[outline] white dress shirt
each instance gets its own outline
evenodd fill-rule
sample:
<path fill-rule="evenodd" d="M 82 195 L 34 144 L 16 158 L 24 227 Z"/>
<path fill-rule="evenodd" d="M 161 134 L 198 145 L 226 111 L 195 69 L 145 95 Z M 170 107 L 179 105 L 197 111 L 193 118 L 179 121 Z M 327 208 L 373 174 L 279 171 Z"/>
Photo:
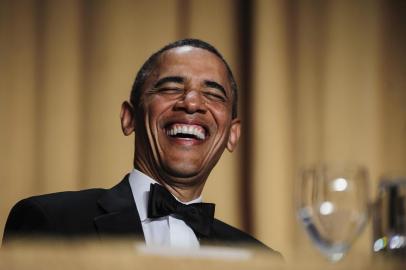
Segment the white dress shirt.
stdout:
<path fill-rule="evenodd" d="M 198 239 L 192 229 L 182 220 L 176 218 L 172 215 L 151 219 L 147 217 L 147 210 L 150 187 L 151 183 L 157 183 L 157 182 L 141 172 L 135 169 L 130 173 L 129 182 L 139 215 L 141 221 L 146 244 L 148 246 L 161 246 L 185 248 L 199 248 L 200 246 Z M 202 202 L 202 196 L 198 197 L 198 198 L 183 204 Z"/>

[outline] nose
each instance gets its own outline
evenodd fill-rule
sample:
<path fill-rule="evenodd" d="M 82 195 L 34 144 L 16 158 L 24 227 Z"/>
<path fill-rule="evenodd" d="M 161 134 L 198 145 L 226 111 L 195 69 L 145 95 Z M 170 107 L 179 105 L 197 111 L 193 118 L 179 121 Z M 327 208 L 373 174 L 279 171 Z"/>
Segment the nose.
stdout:
<path fill-rule="evenodd" d="M 207 109 L 206 104 L 201 92 L 197 90 L 189 90 L 176 102 L 175 107 L 176 110 L 183 110 L 188 113 L 191 114 L 198 112 L 201 113 L 205 113 Z"/>

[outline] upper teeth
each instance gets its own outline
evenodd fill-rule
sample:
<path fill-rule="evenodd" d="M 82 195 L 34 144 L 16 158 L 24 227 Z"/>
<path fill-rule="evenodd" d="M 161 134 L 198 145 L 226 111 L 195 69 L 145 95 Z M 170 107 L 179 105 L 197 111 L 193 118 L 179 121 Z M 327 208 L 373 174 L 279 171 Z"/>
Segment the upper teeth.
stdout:
<path fill-rule="evenodd" d="M 199 126 L 194 125 L 176 124 L 177 125 L 173 125 L 168 129 L 167 130 L 167 135 L 171 135 L 173 136 L 179 134 L 187 134 L 196 136 L 198 139 L 203 140 L 205 139 L 205 133 L 203 128 Z"/>

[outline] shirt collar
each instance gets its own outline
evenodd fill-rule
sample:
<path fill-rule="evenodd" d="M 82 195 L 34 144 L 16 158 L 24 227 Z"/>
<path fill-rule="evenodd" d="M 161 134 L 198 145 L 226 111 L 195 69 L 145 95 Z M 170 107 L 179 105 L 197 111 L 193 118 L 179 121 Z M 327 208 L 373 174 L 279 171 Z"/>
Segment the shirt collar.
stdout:
<path fill-rule="evenodd" d="M 158 184 L 158 182 L 136 169 L 132 169 L 134 170 L 130 173 L 129 181 L 132 192 L 136 205 L 139 215 L 141 222 L 145 221 L 148 217 L 147 216 L 147 212 L 149 193 L 151 184 Z M 188 202 L 181 202 L 185 204 L 197 203 L 202 202 L 202 196 L 195 199 Z M 174 196 L 176 200 L 180 201 L 179 199 Z"/>

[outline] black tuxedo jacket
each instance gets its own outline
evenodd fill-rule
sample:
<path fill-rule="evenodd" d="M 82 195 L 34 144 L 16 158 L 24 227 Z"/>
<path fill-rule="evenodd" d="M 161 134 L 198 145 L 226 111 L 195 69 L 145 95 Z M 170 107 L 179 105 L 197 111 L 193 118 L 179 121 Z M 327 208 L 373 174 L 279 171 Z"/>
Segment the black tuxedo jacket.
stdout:
<path fill-rule="evenodd" d="M 3 244 L 14 238 L 43 236 L 52 237 L 75 238 L 88 236 L 101 238 L 114 236 L 133 237 L 144 239 L 142 227 L 127 176 L 120 183 L 110 189 L 93 189 L 78 191 L 63 192 L 31 197 L 18 202 L 11 210 L 5 228 L 3 238 Z M 207 239 L 200 239 L 200 243 L 219 243 L 231 245 L 248 244 L 270 249 L 251 236 L 219 220 L 215 219 L 212 225 L 211 234 Z"/>

